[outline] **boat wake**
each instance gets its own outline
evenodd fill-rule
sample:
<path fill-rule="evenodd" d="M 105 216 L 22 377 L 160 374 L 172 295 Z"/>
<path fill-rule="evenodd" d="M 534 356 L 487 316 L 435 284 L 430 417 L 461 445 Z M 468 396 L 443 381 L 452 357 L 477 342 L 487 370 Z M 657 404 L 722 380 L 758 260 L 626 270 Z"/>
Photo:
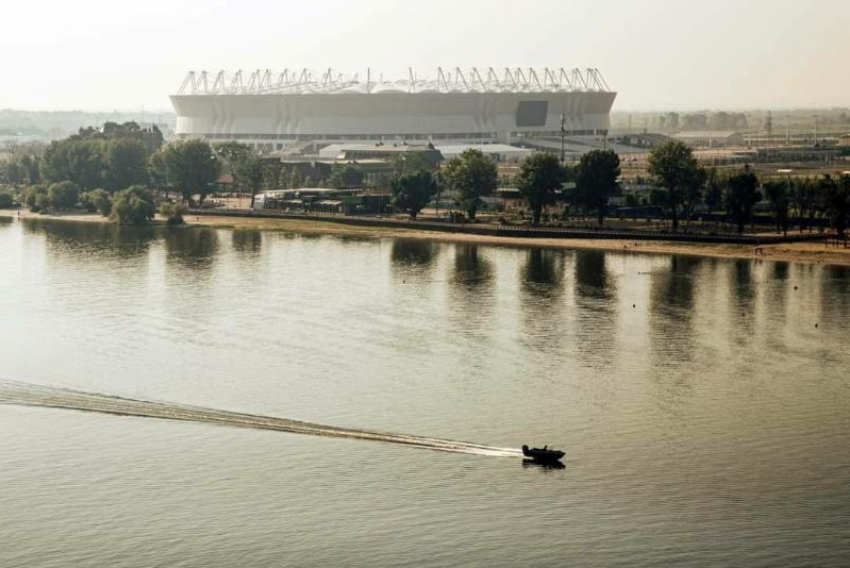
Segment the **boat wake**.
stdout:
<path fill-rule="evenodd" d="M 110 415 L 197 422 L 226 426 L 283 432 L 308 435 L 344 438 L 399 444 L 423 449 L 498 457 L 515 457 L 523 455 L 519 450 L 434 438 L 338 427 L 283 418 L 228 411 L 189 405 L 136 399 L 64 388 L 38 385 L 12 381 L 0 381 L 0 404 L 72 410 Z"/>

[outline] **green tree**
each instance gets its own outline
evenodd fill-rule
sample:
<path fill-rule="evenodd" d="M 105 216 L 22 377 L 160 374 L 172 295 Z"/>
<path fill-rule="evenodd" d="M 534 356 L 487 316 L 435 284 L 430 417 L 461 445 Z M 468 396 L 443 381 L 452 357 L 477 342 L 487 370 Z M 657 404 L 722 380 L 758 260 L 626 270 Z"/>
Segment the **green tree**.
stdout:
<path fill-rule="evenodd" d="M 765 195 L 769 203 L 778 228 L 786 237 L 789 223 L 789 212 L 791 200 L 788 181 L 769 181 L 764 184 Z"/>
<path fill-rule="evenodd" d="M 743 232 L 744 226 L 751 220 L 753 207 L 761 200 L 762 196 L 758 190 L 759 184 L 758 177 L 746 166 L 744 171 L 731 176 L 727 179 L 726 207 L 736 226 L 739 234 Z"/>
<path fill-rule="evenodd" d="M 112 217 L 120 224 L 142 224 L 153 219 L 156 212 L 156 208 L 152 193 L 146 186 L 132 186 L 115 194 L 113 198 L 112 211 Z"/>
<path fill-rule="evenodd" d="M 4 190 L 0 190 L 0 209 L 8 208 L 12 207 L 14 201 L 11 192 Z"/>
<path fill-rule="evenodd" d="M 798 220 L 800 232 L 803 232 L 807 224 L 807 219 L 810 220 L 814 218 L 816 207 L 818 189 L 816 181 L 809 179 L 798 179 L 793 182 L 791 194 L 792 202 L 794 206 L 796 216 Z"/>
<path fill-rule="evenodd" d="M 837 183 L 828 176 L 824 176 L 832 183 L 824 183 L 826 212 L 830 222 L 831 227 L 835 230 L 838 236 L 843 237 L 850 217 L 850 175 L 843 175 Z"/>
<path fill-rule="evenodd" d="M 619 188 L 617 181 L 620 174 L 620 160 L 616 153 L 610 150 L 593 150 L 583 155 L 576 169 L 576 185 L 575 198 L 578 204 L 584 208 L 596 211 L 599 225 L 603 224 L 607 206 L 610 198 L 616 194 Z"/>
<path fill-rule="evenodd" d="M 106 176 L 107 188 L 112 192 L 135 185 L 142 185 L 148 183 L 148 155 L 146 147 L 141 141 L 129 138 L 118 138 L 105 144 L 107 172 Z"/>
<path fill-rule="evenodd" d="M 25 182 L 26 178 L 26 173 L 18 161 L 13 157 L 4 163 L 0 163 L 0 180 L 5 181 L 15 187 Z"/>
<path fill-rule="evenodd" d="M 496 164 L 479 150 L 469 148 L 458 157 L 453 158 L 447 162 L 443 174 L 448 186 L 458 192 L 458 202 L 466 212 L 469 219 L 474 220 L 478 209 L 482 202 L 481 198 L 490 195 L 497 188 L 498 174 Z"/>
<path fill-rule="evenodd" d="M 165 192 L 165 198 L 168 199 L 169 195 L 169 188 L 167 174 L 167 167 L 164 150 L 160 150 L 151 155 L 148 161 L 148 178 L 152 188 Z"/>
<path fill-rule="evenodd" d="M 422 170 L 412 173 L 405 173 L 395 176 L 391 182 L 392 202 L 394 207 L 409 213 L 410 217 L 415 219 L 419 213 L 437 192 L 438 183 L 434 174 L 427 170 Z"/>
<path fill-rule="evenodd" d="M 532 212 L 533 224 L 539 224 L 543 207 L 554 202 L 555 190 L 559 189 L 566 180 L 566 173 L 557 156 L 549 153 L 538 153 L 525 158 L 520 165 L 520 171 L 516 179 L 517 188 L 526 199 Z"/>
<path fill-rule="evenodd" d="M 104 142 L 98 139 L 78 138 L 71 138 L 52 142 L 45 151 L 43 158 L 43 172 L 47 181 L 52 182 L 70 181 L 84 190 L 93 189 L 102 186 L 107 168 L 106 159 L 104 153 Z"/>
<path fill-rule="evenodd" d="M 238 161 L 242 155 L 254 152 L 249 145 L 233 141 L 228 142 L 220 143 L 215 145 L 214 150 L 216 154 L 222 162 L 222 168 L 232 174 Z"/>
<path fill-rule="evenodd" d="M 399 175 L 406 173 L 412 173 L 423 170 L 428 171 L 436 171 L 442 161 L 442 154 L 432 147 L 428 150 L 402 152 L 400 155 L 393 159 L 393 175 Z"/>
<path fill-rule="evenodd" d="M 184 224 L 181 208 L 180 206 L 174 203 L 166 201 L 161 203 L 159 207 L 159 214 L 166 217 L 166 223 L 172 226 Z"/>
<path fill-rule="evenodd" d="M 41 181 L 40 168 L 40 159 L 41 151 L 38 149 L 36 154 L 32 153 L 27 153 L 21 156 L 19 163 L 24 171 L 27 183 L 32 184 L 36 184 Z"/>
<path fill-rule="evenodd" d="M 254 153 L 253 149 L 249 145 L 233 141 L 223 142 L 214 146 L 214 151 L 219 159 L 221 166 L 221 172 L 230 174 L 234 180 L 234 184 L 241 195 L 243 188 L 238 179 L 236 170 L 238 162 L 246 155 Z"/>
<path fill-rule="evenodd" d="M 672 141 L 659 146 L 651 152 L 647 170 L 660 187 L 658 191 L 654 192 L 654 202 L 664 207 L 670 214 L 674 231 L 678 230 L 680 211 L 686 199 L 686 193 L 690 188 L 694 187 L 701 176 L 699 167 L 691 149 L 681 142 Z"/>
<path fill-rule="evenodd" d="M 715 212 L 721 208 L 723 203 L 723 184 L 717 171 L 714 167 L 705 172 L 706 173 L 705 190 L 703 196 L 703 202 L 711 213 Z"/>
<path fill-rule="evenodd" d="M 172 144 L 166 147 L 164 156 L 168 183 L 181 192 L 184 201 L 189 202 L 195 194 L 199 195 L 201 204 L 214 185 L 220 172 L 220 163 L 207 141 L 196 139 L 191 139 Z"/>
<path fill-rule="evenodd" d="M 289 185 L 290 188 L 294 189 L 298 189 L 302 187 L 302 179 L 301 174 L 299 168 L 296 166 L 292 168 L 292 170 Z"/>
<path fill-rule="evenodd" d="M 329 186 L 336 188 L 357 188 L 362 187 L 364 180 L 364 175 L 361 170 L 352 166 L 347 166 L 343 168 L 334 168 L 328 180 Z"/>
<path fill-rule="evenodd" d="M 262 174 L 261 187 L 267 190 L 279 189 L 280 170 L 283 168 L 279 165 L 264 159 L 262 166 Z"/>
<path fill-rule="evenodd" d="M 38 193 L 35 197 L 35 205 L 29 209 L 34 212 L 38 211 L 43 212 L 47 211 L 50 206 L 49 198 L 46 192 L 44 193 Z"/>
<path fill-rule="evenodd" d="M 80 195 L 79 187 L 75 184 L 69 181 L 62 181 L 50 185 L 48 189 L 48 199 L 49 207 L 53 210 L 64 210 L 72 208 L 78 203 Z"/>
<path fill-rule="evenodd" d="M 250 152 L 240 154 L 235 163 L 235 177 L 241 186 L 249 189 L 251 193 L 251 200 L 250 207 L 253 210 L 256 194 L 261 188 L 264 180 L 265 172 L 264 160 L 251 150 Z"/>
<path fill-rule="evenodd" d="M 42 185 L 36 185 L 32 186 L 29 186 L 22 191 L 23 202 L 31 211 L 36 212 L 42 208 L 40 202 L 40 196 L 43 196 L 43 207 L 47 207 L 47 189 Z"/>
<path fill-rule="evenodd" d="M 278 175 L 277 186 L 279 188 L 286 189 L 290 187 L 291 175 L 290 168 L 285 167 L 281 167 L 280 171 Z"/>
<path fill-rule="evenodd" d="M 110 193 L 104 189 L 95 189 L 82 194 L 80 198 L 81 203 L 85 206 L 88 211 L 93 212 L 98 211 L 102 216 L 106 217 L 110 215 L 112 208 L 112 201 Z"/>
<path fill-rule="evenodd" d="M 684 188 L 682 208 L 684 219 L 689 219 L 692 215 L 698 205 L 703 202 L 708 172 L 703 168 L 699 166 L 693 176 L 690 176 Z"/>

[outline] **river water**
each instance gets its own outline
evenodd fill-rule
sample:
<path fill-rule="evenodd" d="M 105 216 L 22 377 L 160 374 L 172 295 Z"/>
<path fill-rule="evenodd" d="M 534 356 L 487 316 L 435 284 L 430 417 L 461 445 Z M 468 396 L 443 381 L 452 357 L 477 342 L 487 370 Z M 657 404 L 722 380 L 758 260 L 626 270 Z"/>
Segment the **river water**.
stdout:
<path fill-rule="evenodd" d="M 370 239 L 202 229 L 134 229 L 39 220 L 0 220 L 0 566 L 61 567 L 400 566 L 536 566 L 540 565 L 701 566 L 848 566 L 850 550 L 850 268 L 613 252 L 509 248 L 400 239 Z M 568 452 L 561 470 L 524 464 L 516 450 L 522 443 L 554 445 Z"/>

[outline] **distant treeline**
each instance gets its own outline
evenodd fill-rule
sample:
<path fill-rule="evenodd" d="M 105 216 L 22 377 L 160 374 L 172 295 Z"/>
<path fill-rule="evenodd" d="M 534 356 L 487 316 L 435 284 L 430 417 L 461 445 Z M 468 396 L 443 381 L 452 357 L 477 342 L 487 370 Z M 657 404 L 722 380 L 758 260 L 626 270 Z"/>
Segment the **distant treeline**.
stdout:
<path fill-rule="evenodd" d="M 850 132 L 850 108 L 832 109 L 772 110 L 736 111 L 711 110 L 684 112 L 671 111 L 655 112 L 612 112 L 611 117 L 612 129 L 637 131 L 646 130 L 652 132 L 705 131 L 748 131 L 782 133 L 787 129 L 792 133 L 804 131 L 811 132 L 816 126 L 823 132 Z"/>
<path fill-rule="evenodd" d="M 63 111 L 28 111 L 5 109 L 0 109 L 0 135 L 10 136 L 21 135 L 40 138 L 46 140 L 62 138 L 75 133 L 80 129 L 95 125 L 99 126 L 109 122 L 121 124 L 128 122 L 133 122 L 141 124 L 160 124 L 172 129 L 176 123 L 176 115 L 172 112 L 105 112 Z"/>

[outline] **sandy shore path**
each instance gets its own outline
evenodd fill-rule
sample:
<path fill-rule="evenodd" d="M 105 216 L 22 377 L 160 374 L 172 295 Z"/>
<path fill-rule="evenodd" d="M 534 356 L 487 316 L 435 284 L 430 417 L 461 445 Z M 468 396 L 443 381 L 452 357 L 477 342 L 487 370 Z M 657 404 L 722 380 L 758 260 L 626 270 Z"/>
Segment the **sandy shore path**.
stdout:
<path fill-rule="evenodd" d="M 723 258 L 758 259 L 804 263 L 850 266 L 850 248 L 835 248 L 820 242 L 787 243 L 762 246 L 759 254 L 751 245 L 693 243 L 662 241 L 641 241 L 618 239 L 561 239 L 508 237 L 464 234 L 386 227 L 357 226 L 331 222 L 306 219 L 294 219 L 253 218 L 187 215 L 185 219 L 187 227 L 203 227 L 281 231 L 310 234 L 346 235 L 367 238 L 389 238 L 394 237 L 424 239 L 436 241 L 523 247 L 533 246 L 550 248 L 612 250 L 637 253 L 660 254 L 676 254 Z M 75 222 L 108 223 L 108 219 L 95 214 L 41 215 L 21 210 L 20 219 L 52 219 Z M 12 210 L 0 210 L 0 217 L 17 217 L 17 212 Z"/>

